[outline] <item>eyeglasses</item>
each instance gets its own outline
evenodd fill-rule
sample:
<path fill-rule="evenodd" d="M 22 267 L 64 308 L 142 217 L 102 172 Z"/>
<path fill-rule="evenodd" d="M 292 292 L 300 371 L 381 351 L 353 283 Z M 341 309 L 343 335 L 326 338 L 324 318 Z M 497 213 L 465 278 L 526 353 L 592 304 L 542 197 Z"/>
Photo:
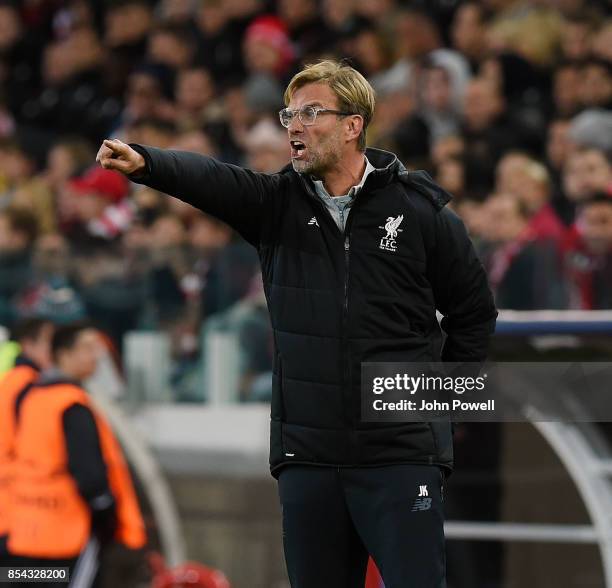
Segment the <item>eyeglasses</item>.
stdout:
<path fill-rule="evenodd" d="M 319 113 L 325 114 L 326 113 L 344 116 L 352 115 L 353 113 L 319 107 L 313 106 L 305 106 L 296 111 L 287 108 L 283 109 L 279 112 L 279 118 L 283 127 L 288 128 L 291 124 L 296 113 L 302 125 L 307 126 L 315 124 L 317 117 Z"/>

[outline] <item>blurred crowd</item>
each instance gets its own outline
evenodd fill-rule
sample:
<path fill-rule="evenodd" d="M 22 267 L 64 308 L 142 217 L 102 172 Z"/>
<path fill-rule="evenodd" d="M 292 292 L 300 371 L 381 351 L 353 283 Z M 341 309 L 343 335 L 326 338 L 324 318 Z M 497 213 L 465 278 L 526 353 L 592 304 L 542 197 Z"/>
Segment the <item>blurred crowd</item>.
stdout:
<path fill-rule="evenodd" d="M 325 57 L 345 58 L 367 77 L 377 92 L 377 111 L 368 132 L 368 145 L 394 151 L 409 168 L 425 169 L 454 196 L 452 206 L 466 224 L 488 272 L 498 307 L 513 309 L 612 309 L 612 6 L 605 0 L 482 0 L 478 1 L 322 0 L 26 0 L 11 2 L 0 2 L 0 324 L 10 326 L 20 317 L 43 314 L 61 322 L 90 316 L 121 347 L 123 334 L 132 329 L 164 329 L 169 333 L 179 375 L 199 354 L 201 326 L 214 314 L 236 336 L 243 351 L 241 393 L 243 400 L 266 394 L 260 377 L 270 371 L 272 346 L 256 255 L 227 226 L 176 200 L 93 165 L 100 140 L 109 137 L 161 147 L 195 151 L 262 172 L 276 172 L 290 161 L 286 132 L 278 122 L 284 87 L 301 65 Z"/>

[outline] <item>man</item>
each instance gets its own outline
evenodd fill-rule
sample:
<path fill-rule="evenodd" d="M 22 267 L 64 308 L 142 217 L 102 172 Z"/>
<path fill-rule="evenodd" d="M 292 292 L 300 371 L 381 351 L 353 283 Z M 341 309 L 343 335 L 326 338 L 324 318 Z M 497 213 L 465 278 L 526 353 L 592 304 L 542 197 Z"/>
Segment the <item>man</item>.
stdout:
<path fill-rule="evenodd" d="M 38 226 L 36 218 L 30 210 L 14 206 L 2 210 L 0 205 L 0 325 L 12 325 L 15 321 L 15 309 L 13 305 L 13 299 L 19 290 L 28 280 L 32 274 L 31 259 L 32 247 L 38 235 Z"/>
<path fill-rule="evenodd" d="M 442 498 L 443 471 L 452 469 L 452 437 L 449 423 L 372 424 L 360 421 L 360 368 L 363 361 L 483 361 L 496 314 L 484 272 L 460 220 L 443 206 L 450 198 L 423 173 L 408 173 L 393 154 L 365 147 L 365 131 L 374 111 L 374 92 L 363 76 L 348 66 L 325 60 L 298 73 L 289 83 L 280 117 L 288 131 L 292 165 L 273 175 L 256 173 L 206 157 L 105 140 L 97 155 L 101 165 L 185 200 L 229 224 L 259 250 L 266 297 L 274 331 L 275 350 L 271 415 L 271 472 L 279 481 L 287 565 L 292 588 L 363 587 L 368 551 L 378 565 L 387 588 L 440 588 L 445 585 Z M 427 486 L 432 508 L 410 512 L 420 486 Z M 444 315 L 442 325 L 448 336 L 441 355 L 436 308 Z M 384 227 L 391 219 L 396 229 L 390 233 Z"/>
<path fill-rule="evenodd" d="M 519 151 L 506 153 L 497 164 L 496 171 L 496 192 L 501 193 L 509 193 L 517 197 L 528 216 L 528 226 L 534 238 L 541 242 L 559 242 L 564 236 L 564 227 L 551 204 L 551 183 L 550 176 L 545 166 L 527 155 Z"/>
<path fill-rule="evenodd" d="M 65 566 L 70 568 L 70 584 L 59 583 L 63 586 L 91 587 L 97 573 L 99 549 L 114 539 L 131 548 L 140 548 L 145 544 L 146 538 L 143 521 L 130 477 L 119 446 L 106 420 L 93 405 L 81 383 L 95 372 L 100 345 L 97 332 L 85 323 L 57 327 L 50 344 L 54 367 L 44 372 L 36 383 L 16 400 L 15 463 L 8 520 L 8 550 L 13 557 L 13 566 Z"/>
<path fill-rule="evenodd" d="M 588 310 L 612 308 L 612 191 L 595 193 L 578 205 L 576 220 L 568 230 L 563 246 L 563 263 L 569 308 Z"/>
<path fill-rule="evenodd" d="M 71 239 L 84 244 L 89 244 L 99 239 L 110 241 L 118 237 L 127 229 L 133 218 L 133 211 L 126 199 L 129 191 L 129 184 L 121 174 L 111 172 L 94 166 L 81 176 L 70 181 L 69 185 L 71 192 L 75 197 L 74 204 L 76 215 L 77 223 L 71 230 Z"/>
<path fill-rule="evenodd" d="M 18 398 L 39 376 L 41 369 L 47 369 L 51 364 L 50 344 L 53 327 L 48 320 L 36 318 L 23 320 L 14 327 L 11 338 L 11 342 L 19 352 L 14 362 L 14 366 L 0 377 L 0 561 L 0 565 L 8 565 L 9 557 L 6 548 L 8 528 L 8 506 L 14 461 L 15 425 L 15 404 Z"/>
<path fill-rule="evenodd" d="M 521 310 L 553 309 L 564 307 L 561 270 L 556 242 L 541 238 L 542 234 L 532 222 L 527 202 L 514 193 L 503 193 L 490 194 L 483 206 L 484 219 L 482 235 L 484 240 L 480 248 L 480 253 L 489 278 L 489 282 L 494 293 L 497 306 L 508 309 Z"/>

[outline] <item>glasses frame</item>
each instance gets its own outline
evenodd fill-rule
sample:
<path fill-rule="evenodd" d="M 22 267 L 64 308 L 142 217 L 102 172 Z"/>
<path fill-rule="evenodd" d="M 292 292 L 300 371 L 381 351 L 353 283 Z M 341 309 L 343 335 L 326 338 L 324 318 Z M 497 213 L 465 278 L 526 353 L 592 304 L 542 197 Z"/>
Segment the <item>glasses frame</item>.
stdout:
<path fill-rule="evenodd" d="M 319 113 L 327 114 L 326 113 L 342 116 L 347 116 L 354 115 L 355 113 L 315 106 L 309 106 L 305 106 L 298 110 L 292 110 L 285 108 L 279 111 L 279 118 L 281 125 L 288 129 L 297 113 L 297 115 L 300 122 L 303 126 L 311 126 L 316 123 Z M 312 121 L 307 123 L 302 119 L 302 115 L 306 109 L 313 109 L 314 113 L 314 117 Z M 291 119 L 287 125 L 284 124 L 283 119 L 283 113 L 288 112 L 292 113 Z"/>

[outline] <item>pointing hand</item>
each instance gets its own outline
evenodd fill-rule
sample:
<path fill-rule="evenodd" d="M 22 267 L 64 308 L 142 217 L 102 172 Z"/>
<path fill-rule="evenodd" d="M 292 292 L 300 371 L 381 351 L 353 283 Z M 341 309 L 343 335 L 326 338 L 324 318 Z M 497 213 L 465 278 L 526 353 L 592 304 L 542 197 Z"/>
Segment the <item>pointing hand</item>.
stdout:
<path fill-rule="evenodd" d="M 103 168 L 118 171 L 126 175 L 139 175 L 143 173 L 146 165 L 143 156 L 133 149 L 128 145 L 117 139 L 107 139 L 103 141 L 95 159 Z"/>

